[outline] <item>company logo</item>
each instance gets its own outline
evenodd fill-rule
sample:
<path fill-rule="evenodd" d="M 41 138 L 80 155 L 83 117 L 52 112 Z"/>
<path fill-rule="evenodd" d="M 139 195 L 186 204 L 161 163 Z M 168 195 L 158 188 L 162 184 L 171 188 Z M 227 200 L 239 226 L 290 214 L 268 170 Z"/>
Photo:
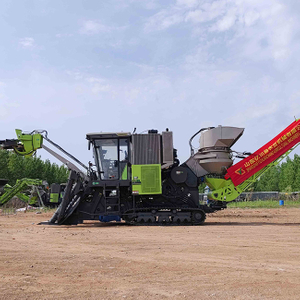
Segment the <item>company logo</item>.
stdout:
<path fill-rule="evenodd" d="M 235 171 L 235 173 L 239 175 L 244 175 L 245 174 L 245 170 L 244 170 L 241 168 Z"/>

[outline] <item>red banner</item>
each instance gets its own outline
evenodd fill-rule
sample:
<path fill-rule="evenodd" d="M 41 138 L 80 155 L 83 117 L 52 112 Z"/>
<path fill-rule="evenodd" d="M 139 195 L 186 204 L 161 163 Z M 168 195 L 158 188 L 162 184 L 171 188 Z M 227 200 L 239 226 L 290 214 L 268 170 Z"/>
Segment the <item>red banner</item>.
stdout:
<path fill-rule="evenodd" d="M 231 179 L 235 186 L 239 185 L 263 168 L 280 157 L 295 145 L 300 142 L 300 119 L 297 121 L 295 121 L 273 139 L 254 153 L 236 164 L 232 166 L 227 170 L 227 174 L 225 175 L 225 179 Z"/>

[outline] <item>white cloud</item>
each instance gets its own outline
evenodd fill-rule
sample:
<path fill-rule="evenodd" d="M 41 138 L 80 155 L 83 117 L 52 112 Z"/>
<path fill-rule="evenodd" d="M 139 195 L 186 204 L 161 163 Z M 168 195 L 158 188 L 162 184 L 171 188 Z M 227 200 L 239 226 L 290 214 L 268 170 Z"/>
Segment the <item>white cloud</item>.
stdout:
<path fill-rule="evenodd" d="M 102 92 L 107 92 L 111 90 L 111 86 L 107 84 L 108 85 L 94 84 L 92 88 L 92 92 L 95 94 L 98 94 Z"/>
<path fill-rule="evenodd" d="M 257 11 L 253 10 L 247 10 L 244 15 L 245 16 L 241 16 L 241 18 L 244 22 L 246 26 L 250 26 L 254 25 L 256 21 L 260 18 L 260 14 Z"/>
<path fill-rule="evenodd" d="M 248 0 L 218 0 L 214 1 L 186 0 L 178 0 L 175 4 L 161 10 L 149 18 L 145 24 L 145 31 L 165 30 L 177 25 L 189 26 L 191 33 L 198 34 L 200 38 L 204 38 L 206 42 L 220 34 L 230 32 L 230 34 L 222 43 L 231 44 L 233 49 L 235 44 L 239 50 L 239 55 L 251 56 L 255 60 L 259 60 L 272 58 L 276 61 L 289 59 L 291 53 L 296 47 L 292 42 L 297 37 L 299 30 L 299 25 L 298 16 L 281 0 L 268 1 Z"/>
<path fill-rule="evenodd" d="M 76 80 L 84 79 L 83 78 L 83 74 L 82 76 L 81 72 L 77 71 L 66 71 L 66 74 L 72 77 Z"/>
<path fill-rule="evenodd" d="M 184 17 L 181 12 L 177 12 L 171 9 L 172 10 L 163 10 L 159 12 L 153 16 L 146 22 L 145 26 L 145 30 L 146 32 L 160 30 L 164 30 L 174 25 L 181 23 L 184 19 Z"/>
<path fill-rule="evenodd" d="M 66 37 L 70 37 L 74 36 L 74 34 L 66 33 L 59 33 L 55 35 L 56 37 L 61 38 Z"/>
<path fill-rule="evenodd" d="M 105 33 L 117 32 L 117 31 L 121 32 L 129 27 L 126 25 L 122 26 L 108 25 L 103 24 L 101 21 L 97 20 L 88 20 L 84 22 L 79 30 L 80 35 L 81 34 L 90 35 L 94 35 L 102 33 L 102 34 Z"/>
<path fill-rule="evenodd" d="M 95 34 L 102 33 L 110 32 L 112 28 L 103 24 L 98 21 L 88 20 L 89 21 L 85 21 L 80 30 L 80 33 L 83 34 L 91 35 Z"/>
<path fill-rule="evenodd" d="M 291 103 L 290 110 L 290 112 L 289 113 L 294 116 L 298 119 L 300 119 L 300 91 L 295 91 L 291 96 L 288 102 Z"/>
<path fill-rule="evenodd" d="M 238 80 L 238 79 L 241 75 L 242 74 L 238 71 L 230 70 L 227 70 L 223 71 L 216 71 L 212 72 L 212 77 L 215 78 L 216 85 L 225 85 L 230 83 L 233 84 L 239 81 Z"/>
<path fill-rule="evenodd" d="M 101 78 L 92 77 L 88 77 L 87 79 L 86 77 L 86 81 L 92 83 L 104 83 L 105 81 L 105 79 Z"/>
<path fill-rule="evenodd" d="M 268 116 L 277 112 L 280 106 L 279 105 L 279 104 L 273 101 L 270 103 L 265 104 L 263 105 L 255 105 L 250 108 L 250 109 L 248 108 L 245 112 L 250 118 L 259 119 L 257 118 L 262 118 L 266 116 Z M 241 114 L 243 114 L 242 112 Z"/>
<path fill-rule="evenodd" d="M 117 5 L 114 4 L 114 8 L 117 8 L 123 10 L 126 8 L 130 7 L 131 4 L 137 5 L 145 9 L 152 10 L 156 9 L 162 6 L 162 4 L 160 0 L 117 0 Z"/>
<path fill-rule="evenodd" d="M 107 92 L 111 90 L 112 89 L 111 85 L 107 83 L 107 80 L 101 78 L 89 77 L 85 79 L 85 80 L 91 84 L 91 89 L 92 93 L 97 94 L 101 93 L 102 92 Z"/>
<path fill-rule="evenodd" d="M 7 85 L 3 82 L 0 82 L 0 99 L 5 99 L 5 95 L 2 91 L 5 89 L 3 88 Z"/>
<path fill-rule="evenodd" d="M 24 37 L 26 38 L 22 38 L 19 40 L 19 44 L 25 49 L 31 49 L 35 47 L 35 40 L 33 38 L 29 37 Z"/>
<path fill-rule="evenodd" d="M 78 71 L 67 71 L 66 73 L 71 76 L 72 76 L 74 80 L 79 81 L 84 85 L 82 86 L 78 86 L 76 87 L 79 94 L 83 93 L 84 89 L 83 87 L 86 82 L 87 82 L 89 86 L 87 88 L 94 94 L 98 94 L 102 92 L 107 92 L 111 90 L 112 88 L 111 84 L 108 83 L 106 79 L 95 77 L 91 77 L 82 73 Z"/>
<path fill-rule="evenodd" d="M 196 0 L 177 0 L 176 3 L 178 5 L 182 5 L 188 7 L 193 7 L 197 5 L 198 1 Z"/>
<path fill-rule="evenodd" d="M 5 95 L 0 94 L 0 100 L 1 98 L 0 107 L 0 116 L 2 121 L 13 119 L 14 113 L 15 108 L 16 110 L 20 109 L 20 105 L 19 103 L 6 100 L 3 100 L 5 97 L 6 99 Z"/>
<path fill-rule="evenodd" d="M 225 16 L 216 23 L 214 28 L 211 29 L 213 30 L 222 31 L 220 32 L 226 31 L 232 28 L 236 21 L 236 13 L 234 9 L 232 9 L 227 12 Z"/>
<path fill-rule="evenodd" d="M 191 10 L 187 11 L 185 21 L 190 21 L 194 23 L 203 23 L 212 21 L 225 14 L 226 12 L 227 1 L 221 0 L 219 1 L 209 2 L 205 2 L 201 5 L 198 6 L 195 10 Z"/>

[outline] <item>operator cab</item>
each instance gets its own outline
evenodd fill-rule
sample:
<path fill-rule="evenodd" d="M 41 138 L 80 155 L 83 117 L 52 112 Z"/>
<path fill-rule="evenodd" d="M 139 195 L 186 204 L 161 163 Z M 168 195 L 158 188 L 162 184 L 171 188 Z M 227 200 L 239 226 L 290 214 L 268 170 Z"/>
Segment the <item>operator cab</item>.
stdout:
<path fill-rule="evenodd" d="M 106 181 L 121 180 L 129 180 L 129 170 L 128 166 L 130 154 L 130 143 L 131 133 L 93 133 L 87 134 L 86 138 L 89 140 L 89 149 L 91 143 L 93 146 L 95 162 L 97 168 L 99 179 Z"/>

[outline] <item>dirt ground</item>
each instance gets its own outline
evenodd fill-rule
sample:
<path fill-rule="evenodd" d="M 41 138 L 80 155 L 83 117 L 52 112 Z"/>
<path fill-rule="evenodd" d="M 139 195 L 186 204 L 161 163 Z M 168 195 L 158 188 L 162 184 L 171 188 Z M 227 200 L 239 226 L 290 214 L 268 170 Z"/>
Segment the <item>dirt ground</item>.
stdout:
<path fill-rule="evenodd" d="M 278 209 L 229 209 L 208 216 L 204 226 L 158 227 L 140 227 L 115 224 L 88 223 L 78 226 L 54 226 L 36 225 L 41 221 L 48 220 L 52 214 L 48 213 L 37 214 L 33 212 L 0 217 L 0 299 L 147 299 L 299 299 L 300 295 L 300 208 L 282 208 Z"/>

